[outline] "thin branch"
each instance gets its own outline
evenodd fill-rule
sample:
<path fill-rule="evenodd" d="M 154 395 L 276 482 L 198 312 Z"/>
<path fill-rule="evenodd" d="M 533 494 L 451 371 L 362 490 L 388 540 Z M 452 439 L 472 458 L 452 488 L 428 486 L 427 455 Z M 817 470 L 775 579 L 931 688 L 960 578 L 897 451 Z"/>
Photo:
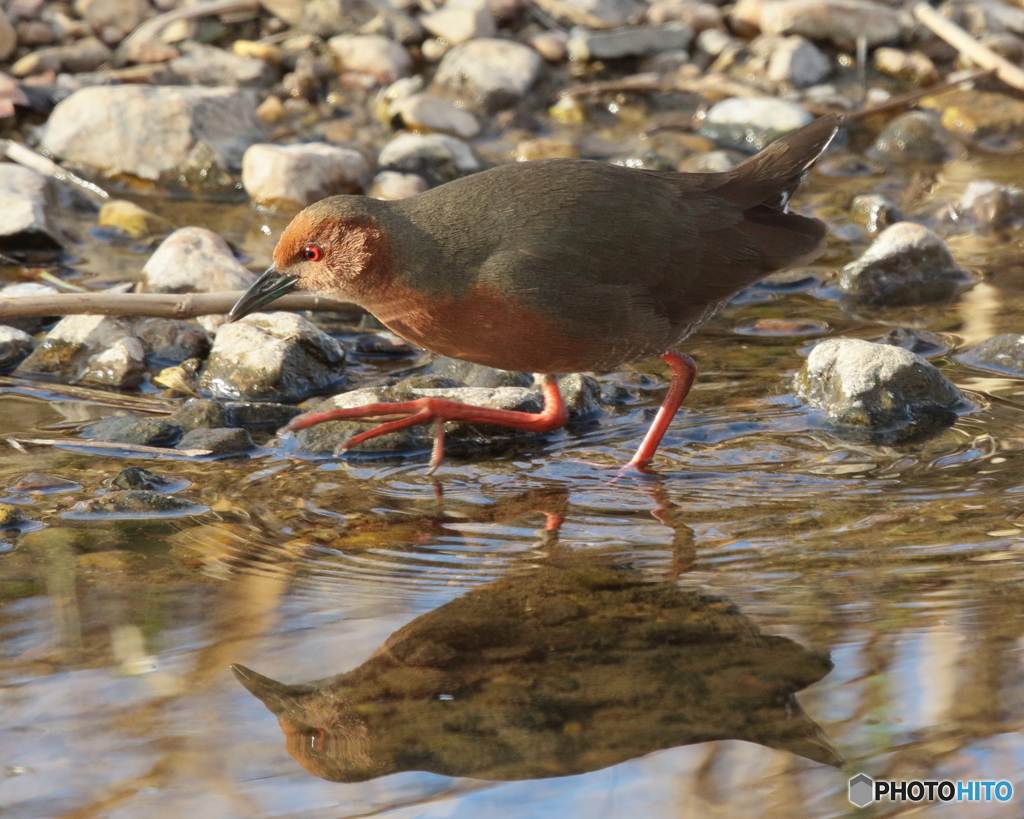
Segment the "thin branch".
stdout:
<path fill-rule="evenodd" d="M 1024 92 L 1024 70 L 1000 56 L 974 38 L 962 28 L 941 15 L 925 2 L 919 2 L 913 8 L 914 16 L 939 37 L 982 68 L 993 70 L 998 78 L 1015 89 Z"/>
<path fill-rule="evenodd" d="M 154 17 L 142 23 L 121 43 L 117 50 L 117 56 L 126 61 L 135 61 L 137 55 L 144 52 L 144 47 L 155 41 L 156 37 L 171 23 L 211 15 L 259 8 L 260 4 L 257 0 L 210 0 L 210 2 L 181 7 Z M 166 46 L 169 55 L 171 46 Z"/>
<path fill-rule="evenodd" d="M 22 165 L 44 175 L 74 184 L 85 193 L 94 201 L 102 203 L 109 199 L 109 194 L 100 187 L 77 176 L 46 157 L 19 143 L 4 139 L 0 143 L 0 155 L 4 155 L 15 163 Z"/>
<path fill-rule="evenodd" d="M 66 447 L 77 449 L 94 449 L 126 451 L 163 457 L 178 458 L 202 457 L 212 454 L 212 450 L 196 449 L 183 449 L 165 448 L 134 444 L 105 442 L 89 439 L 58 438 L 54 439 L 14 437 L 3 437 L 5 441 L 16 448 L 21 444 L 26 443 L 43 446 Z"/>
<path fill-rule="evenodd" d="M 193 294 L 110 293 L 64 294 L 9 298 L 0 298 L 0 321 L 11 318 L 61 316 L 81 314 L 120 316 L 136 316 L 183 319 L 206 315 L 227 314 L 236 301 L 242 296 L 243 291 L 225 291 L 213 293 Z M 270 310 L 352 312 L 365 312 L 357 305 L 307 293 L 293 293 L 282 297 L 270 305 Z"/>

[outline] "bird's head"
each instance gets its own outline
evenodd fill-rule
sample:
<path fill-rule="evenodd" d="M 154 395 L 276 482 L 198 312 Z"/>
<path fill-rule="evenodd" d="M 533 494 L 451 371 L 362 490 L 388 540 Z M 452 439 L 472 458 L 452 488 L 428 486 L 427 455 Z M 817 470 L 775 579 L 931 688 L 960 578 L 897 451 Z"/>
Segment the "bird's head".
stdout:
<path fill-rule="evenodd" d="M 315 292 L 358 303 L 361 294 L 381 285 L 390 271 L 391 255 L 385 232 L 373 212 L 383 203 L 357 196 L 335 196 L 311 205 L 298 214 L 284 231 L 274 251 L 272 264 L 248 289 L 233 307 L 228 321 L 234 321 L 265 306 L 294 289 Z"/>

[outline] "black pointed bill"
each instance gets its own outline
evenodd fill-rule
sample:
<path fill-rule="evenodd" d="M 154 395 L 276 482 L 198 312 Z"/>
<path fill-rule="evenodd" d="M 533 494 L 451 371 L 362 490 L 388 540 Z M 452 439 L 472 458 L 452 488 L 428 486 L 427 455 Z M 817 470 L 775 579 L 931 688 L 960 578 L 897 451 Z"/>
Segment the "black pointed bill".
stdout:
<path fill-rule="evenodd" d="M 284 295 L 292 291 L 295 287 L 298 277 L 280 272 L 272 265 L 251 285 L 235 304 L 228 315 L 228 321 L 233 322 L 269 304 Z"/>

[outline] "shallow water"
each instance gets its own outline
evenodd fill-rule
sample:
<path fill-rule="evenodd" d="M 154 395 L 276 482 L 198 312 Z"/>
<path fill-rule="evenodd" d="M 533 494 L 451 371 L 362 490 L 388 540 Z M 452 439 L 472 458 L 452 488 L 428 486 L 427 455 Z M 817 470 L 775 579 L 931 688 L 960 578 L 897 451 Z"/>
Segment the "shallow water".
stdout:
<path fill-rule="evenodd" d="M 604 379 L 629 387 L 630 401 L 615 411 L 511 452 L 448 460 L 428 479 L 423 455 L 404 462 L 297 460 L 267 448 L 248 461 L 153 460 L 40 446 L 3 451 L 0 488 L 35 472 L 75 482 L 64 490 L 0 495 L 42 526 L 0 540 L 0 812 L 4 817 L 503 816 L 717 816 L 820 817 L 850 814 L 846 782 L 856 772 L 892 779 L 1007 780 L 1017 791 L 1008 803 L 873 805 L 857 815 L 1019 816 L 1024 795 L 1024 514 L 1024 383 L 957 364 L 951 353 L 997 333 L 1021 331 L 1021 237 L 966 234 L 949 241 L 984 281 L 953 303 L 873 316 L 848 316 L 813 279 L 797 287 L 753 287 L 683 346 L 699 363 L 697 384 L 659 451 L 656 479 L 616 478 L 616 466 L 632 454 L 664 389 L 668 369 L 656 358 Z M 953 352 L 934 360 L 973 401 L 955 426 L 932 439 L 899 448 L 851 444 L 838 439 L 792 397 L 789 381 L 814 337 L 880 338 L 896 325 L 937 331 Z M 65 514 L 132 463 L 181 480 L 177 496 L 210 510 L 184 519 L 78 521 Z M 0 385 L 0 413 L 7 436 L 55 438 L 114 411 L 91 394 L 8 380 Z M 179 221 L 211 224 L 263 265 L 283 219 L 255 217 L 245 205 L 146 201 Z M 973 178 L 1020 181 L 1014 162 L 989 157 L 947 165 L 928 197 L 899 203 L 910 214 L 934 214 Z M 132 279 L 146 255 L 93 238 L 81 222 L 83 281 Z M 882 182 L 815 175 L 799 201 L 823 214 Z M 815 275 L 821 281 L 869 242 L 840 233 Z M 287 685 L 323 681 L 318 688 L 285 688 L 240 669 L 267 708 L 231 672 L 235 664 Z M 885 190 L 913 190 L 912 173 L 895 169 L 884 181 Z M 356 380 L 369 380 L 396 365 L 363 361 Z M 167 404 L 149 389 L 153 409 Z"/>

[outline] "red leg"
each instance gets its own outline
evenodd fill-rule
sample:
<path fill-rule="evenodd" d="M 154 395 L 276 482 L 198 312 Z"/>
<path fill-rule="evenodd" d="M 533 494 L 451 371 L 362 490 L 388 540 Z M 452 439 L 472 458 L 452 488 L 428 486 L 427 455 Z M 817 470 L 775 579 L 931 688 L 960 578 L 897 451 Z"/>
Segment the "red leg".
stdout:
<path fill-rule="evenodd" d="M 430 465 L 431 473 L 443 458 L 443 424 L 448 421 L 458 421 L 493 424 L 536 432 L 549 432 L 564 426 L 568 418 L 568 413 L 562 400 L 555 376 L 545 374 L 543 388 L 545 405 L 543 411 L 536 413 L 478 407 L 442 399 L 424 398 L 406 402 L 380 403 L 358 407 L 330 410 L 319 413 L 306 413 L 293 419 L 284 429 L 292 432 L 333 420 L 401 416 L 394 420 L 383 423 L 369 430 L 353 436 L 343 445 L 342 450 L 346 450 L 374 437 L 423 423 L 434 423 L 435 440 Z"/>
<path fill-rule="evenodd" d="M 677 411 L 690 390 L 696 373 L 695 364 L 690 357 L 670 349 L 660 357 L 671 367 L 673 373 L 668 393 L 663 401 L 653 422 L 636 453 L 627 466 L 640 470 L 645 469 L 650 463 L 661 441 Z"/>

